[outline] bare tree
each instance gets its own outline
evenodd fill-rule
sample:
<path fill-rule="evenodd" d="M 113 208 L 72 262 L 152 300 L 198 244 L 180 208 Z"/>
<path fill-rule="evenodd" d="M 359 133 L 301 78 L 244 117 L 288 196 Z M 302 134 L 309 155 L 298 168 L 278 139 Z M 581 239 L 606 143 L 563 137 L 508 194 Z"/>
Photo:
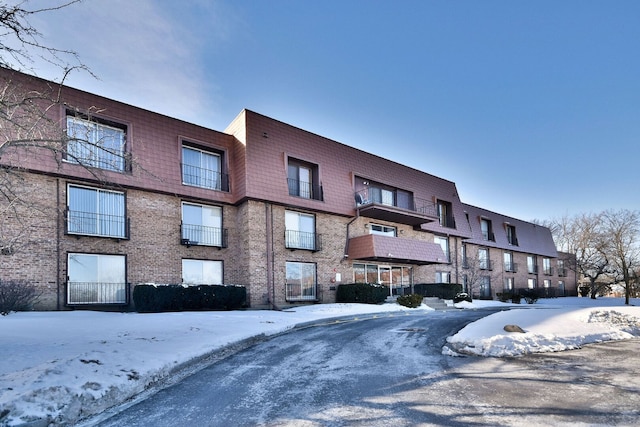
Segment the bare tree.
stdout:
<path fill-rule="evenodd" d="M 474 251 L 467 252 L 467 248 L 462 261 L 463 275 L 465 278 L 465 287 L 464 291 L 473 297 L 485 297 L 490 296 L 490 287 L 500 280 L 500 273 L 494 271 L 494 266 L 489 258 L 488 251 L 486 257 L 480 256 L 478 248 Z"/>
<path fill-rule="evenodd" d="M 603 227 L 610 244 L 609 253 L 609 258 L 611 262 L 611 272 L 616 284 L 622 285 L 625 290 L 625 304 L 628 305 L 634 287 L 637 281 L 636 271 L 640 268 L 640 212 L 627 210 L 613 211 L 609 210 L 602 213 Z"/>

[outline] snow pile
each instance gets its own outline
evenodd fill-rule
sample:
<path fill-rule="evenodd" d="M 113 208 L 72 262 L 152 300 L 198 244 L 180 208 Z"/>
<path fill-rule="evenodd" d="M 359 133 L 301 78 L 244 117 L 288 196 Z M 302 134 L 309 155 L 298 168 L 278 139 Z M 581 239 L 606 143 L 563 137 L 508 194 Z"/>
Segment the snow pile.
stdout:
<path fill-rule="evenodd" d="M 499 312 L 468 325 L 456 334 L 447 338 L 447 344 L 443 349 L 444 355 L 472 355 L 498 357 L 518 356 L 523 354 L 560 351 L 579 348 L 585 344 L 613 340 L 629 339 L 640 336 L 640 307 L 611 307 L 589 308 L 575 306 L 560 308 L 548 303 L 540 306 L 535 305 L 509 311 Z M 511 324 L 520 326 L 526 333 L 506 332 L 504 327 Z M 474 303 L 464 303 L 466 308 L 476 308 Z M 559 303 L 569 299 L 557 299 Z"/>

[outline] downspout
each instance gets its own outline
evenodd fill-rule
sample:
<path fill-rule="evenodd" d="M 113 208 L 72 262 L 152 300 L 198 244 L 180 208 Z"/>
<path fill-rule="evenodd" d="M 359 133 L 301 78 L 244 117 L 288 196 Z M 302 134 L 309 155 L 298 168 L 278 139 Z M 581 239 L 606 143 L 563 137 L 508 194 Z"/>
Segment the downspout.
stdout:
<path fill-rule="evenodd" d="M 455 283 L 459 285 L 459 267 L 458 246 L 458 237 L 454 235 L 454 239 L 455 245 L 454 243 L 455 261 Z"/>
<path fill-rule="evenodd" d="M 266 248 L 266 276 L 268 296 L 268 302 L 273 310 L 279 310 L 275 303 L 275 263 L 273 251 L 274 250 L 273 227 L 273 222 L 272 207 L 270 203 L 265 203 L 265 220 L 266 242 L 265 240 Z"/>
<path fill-rule="evenodd" d="M 60 310 L 60 275 L 61 271 L 60 264 L 60 227 L 61 219 L 60 196 L 60 179 L 56 177 L 56 200 L 57 214 L 56 237 L 56 310 Z"/>

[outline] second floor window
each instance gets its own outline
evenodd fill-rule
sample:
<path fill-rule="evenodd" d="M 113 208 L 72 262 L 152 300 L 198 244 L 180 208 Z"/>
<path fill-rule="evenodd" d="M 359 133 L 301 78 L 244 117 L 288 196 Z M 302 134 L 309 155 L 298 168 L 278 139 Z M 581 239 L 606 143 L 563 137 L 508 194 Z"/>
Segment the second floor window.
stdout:
<path fill-rule="evenodd" d="M 551 260 L 548 258 L 543 258 L 543 273 L 546 275 L 553 275 L 553 270 L 551 266 Z"/>
<path fill-rule="evenodd" d="M 66 160 L 70 162 L 92 167 L 115 171 L 124 171 L 126 166 L 125 157 L 125 129 L 117 127 L 72 116 L 67 116 L 67 134 L 68 138 Z"/>
<path fill-rule="evenodd" d="M 447 261 L 449 261 L 449 241 L 447 237 L 439 236 L 434 236 L 434 243 L 439 244 L 443 251 Z"/>
<path fill-rule="evenodd" d="M 73 185 L 69 185 L 67 196 L 67 211 L 66 215 L 67 233 L 72 234 L 99 236 L 103 237 L 124 238 L 128 237 L 127 223 L 125 215 L 125 193 Z"/>
<path fill-rule="evenodd" d="M 479 248 L 478 251 L 478 264 L 479 269 L 486 270 L 490 270 L 491 268 L 490 260 L 489 255 L 489 250 L 486 248 Z"/>
<path fill-rule="evenodd" d="M 397 229 L 394 227 L 376 224 L 369 224 L 369 230 L 370 234 L 383 235 L 389 236 L 392 237 L 396 237 L 397 233 Z"/>
<path fill-rule="evenodd" d="M 558 276 L 566 276 L 567 274 L 564 260 L 560 259 L 558 259 L 557 262 Z"/>
<path fill-rule="evenodd" d="M 533 274 L 537 274 L 538 270 L 536 258 L 534 255 L 528 255 L 527 258 L 527 269 L 528 273 Z"/>
<path fill-rule="evenodd" d="M 228 189 L 225 181 L 226 175 L 222 173 L 222 157 L 220 153 L 210 152 L 190 147 L 182 146 L 182 180 L 183 184 L 215 190 L 228 191 Z"/>
<path fill-rule="evenodd" d="M 514 262 L 513 261 L 513 253 L 511 252 L 504 252 L 504 271 L 509 272 L 516 272 L 516 267 Z"/>
<path fill-rule="evenodd" d="M 285 246 L 290 249 L 296 249 L 319 250 L 319 245 L 315 230 L 315 216 L 313 215 L 292 211 L 285 211 Z"/>
<path fill-rule="evenodd" d="M 222 225 L 222 207 L 200 205 L 188 203 L 182 203 L 182 226 L 181 237 L 186 244 L 193 245 L 198 245 L 222 247 L 224 243 Z"/>

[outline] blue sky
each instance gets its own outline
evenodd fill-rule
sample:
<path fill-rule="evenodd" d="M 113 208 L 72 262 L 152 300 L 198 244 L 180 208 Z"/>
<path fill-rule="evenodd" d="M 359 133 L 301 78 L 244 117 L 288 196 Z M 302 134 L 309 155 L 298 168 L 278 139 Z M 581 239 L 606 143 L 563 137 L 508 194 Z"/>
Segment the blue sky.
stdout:
<path fill-rule="evenodd" d="M 457 183 L 462 201 L 525 220 L 550 218 L 606 209 L 640 209 L 639 180 L 640 136 L 640 1 L 546 1 L 324 0 L 320 1 L 264 0 L 87 0 L 58 12 L 51 12 L 32 21 L 51 45 L 75 50 L 100 80 L 78 72 L 69 76 L 69 85 L 218 130 L 223 130 L 243 107 Z M 44 66 L 37 73 L 46 78 L 60 77 Z"/>

